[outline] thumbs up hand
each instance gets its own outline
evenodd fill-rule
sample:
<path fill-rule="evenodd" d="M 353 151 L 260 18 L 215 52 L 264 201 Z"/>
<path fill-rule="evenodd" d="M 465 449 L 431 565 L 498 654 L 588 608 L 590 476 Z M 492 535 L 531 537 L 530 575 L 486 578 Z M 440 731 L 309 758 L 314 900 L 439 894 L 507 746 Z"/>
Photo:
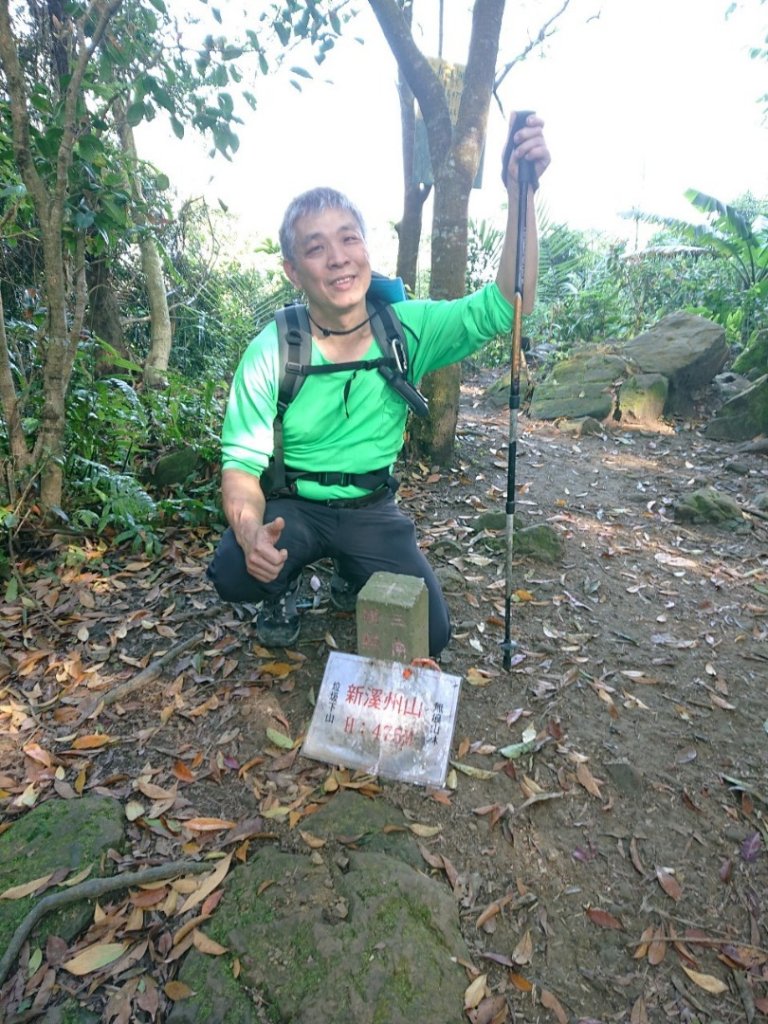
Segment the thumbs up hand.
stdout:
<path fill-rule="evenodd" d="M 285 523 L 283 517 L 277 517 L 274 521 L 258 526 L 253 534 L 252 543 L 245 548 L 246 564 L 249 573 L 261 582 L 271 582 L 278 576 L 287 558 L 288 552 L 286 548 L 277 548 Z"/>

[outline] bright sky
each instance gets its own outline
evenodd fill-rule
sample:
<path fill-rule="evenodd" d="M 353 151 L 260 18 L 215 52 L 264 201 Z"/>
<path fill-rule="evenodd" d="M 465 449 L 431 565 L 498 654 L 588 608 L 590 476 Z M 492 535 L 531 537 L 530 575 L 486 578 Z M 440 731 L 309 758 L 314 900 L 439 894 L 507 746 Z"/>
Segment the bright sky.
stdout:
<path fill-rule="evenodd" d="M 768 90 L 768 62 L 749 58 L 749 48 L 763 45 L 768 31 L 768 2 L 743 0 L 726 20 L 726 0 L 574 0 L 542 57 L 531 56 L 505 78 L 500 95 L 507 115 L 514 105 L 536 109 L 546 120 L 546 136 L 554 159 L 538 194 L 552 220 L 633 239 L 633 226 L 617 214 L 635 207 L 660 214 L 695 219 L 695 212 L 682 194 L 690 186 L 729 202 L 748 189 L 758 196 L 768 196 L 768 124 L 759 97 Z M 257 79 L 253 87 L 260 105 L 239 130 L 242 145 L 233 162 L 208 158 L 202 142 L 180 143 L 154 126 L 138 135 L 140 151 L 168 173 L 181 196 L 204 195 L 212 202 L 222 199 L 237 215 L 240 230 L 255 242 L 267 236 L 275 238 L 284 207 L 296 193 L 321 183 L 342 189 L 360 206 L 367 223 L 375 263 L 391 272 L 395 242 L 391 225 L 401 215 L 402 195 L 399 113 L 394 59 L 368 7 L 354 25 L 365 44 L 343 41 L 298 93 L 281 75 Z M 503 224 L 504 191 L 498 174 L 507 121 L 492 101 L 483 187 L 473 192 L 469 215 Z M 527 39 L 525 19 L 536 33 L 546 13 L 559 7 L 557 0 L 535 0 L 524 20 L 520 1 L 510 0 L 505 17 L 500 63 L 522 50 Z M 446 0 L 444 59 L 464 62 L 469 34 L 469 2 Z M 437 29 L 427 24 L 418 40 L 426 55 L 437 55 Z M 416 15 L 435 15 L 439 0 L 417 0 Z M 599 18 L 585 19 L 602 8 Z"/>

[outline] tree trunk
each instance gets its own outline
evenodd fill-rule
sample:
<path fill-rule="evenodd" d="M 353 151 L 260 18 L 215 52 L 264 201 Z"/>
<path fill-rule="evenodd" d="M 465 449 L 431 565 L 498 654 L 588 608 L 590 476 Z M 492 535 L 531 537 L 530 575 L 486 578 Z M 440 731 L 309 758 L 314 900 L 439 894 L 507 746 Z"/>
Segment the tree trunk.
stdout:
<path fill-rule="evenodd" d="M 98 46 L 113 13 L 120 6 L 120 0 L 107 0 L 95 14 L 89 45 L 74 47 L 61 101 L 61 125 L 56 137 L 55 172 L 45 181 L 33 156 L 32 117 L 17 43 L 12 30 L 8 0 L 0 0 L 0 62 L 10 103 L 13 151 L 18 172 L 28 191 L 40 226 L 44 269 L 44 293 L 47 310 L 47 323 L 37 342 L 41 347 L 43 404 L 40 414 L 40 423 L 30 459 L 17 462 L 17 469 L 40 469 L 40 502 L 45 510 L 60 507 L 63 487 L 63 442 L 65 426 L 65 400 L 84 320 L 87 295 L 84 265 L 84 241 L 82 235 L 77 238 L 74 256 L 69 264 L 65 256 L 63 230 L 68 181 L 79 124 L 78 100 L 92 48 Z M 9 383 L 18 399 L 9 366 L 3 366 L 0 371 L 3 388 Z M 20 413 L 3 395 L 4 414 L 12 419 Z M 71 269 L 71 282 L 67 282 L 68 265 Z M 0 357 L 7 358 L 7 345 Z"/>
<path fill-rule="evenodd" d="M 465 292 L 469 194 L 476 175 L 485 138 L 505 0 L 475 0 L 468 56 L 456 124 L 452 126 L 445 87 L 416 44 L 396 0 L 369 0 L 402 74 L 419 103 L 427 131 L 434 182 L 434 207 L 430 288 L 430 296 L 436 299 L 461 297 Z M 427 461 L 445 466 L 450 465 L 453 453 L 459 401 L 460 373 L 458 365 L 439 370 L 424 382 L 425 391 L 430 400 L 431 416 L 412 425 L 412 442 L 415 452 Z"/>
<path fill-rule="evenodd" d="M 172 346 L 172 329 L 161 259 L 156 242 L 142 214 L 140 225 L 139 243 L 142 269 L 145 279 L 150 316 L 150 347 L 144 363 L 144 380 L 149 387 L 167 387 L 167 374 Z M 133 132 L 124 115 L 123 111 L 116 106 L 116 111 L 122 147 L 134 169 L 130 185 L 138 209 L 146 208 L 138 170 L 138 159 Z"/>
<path fill-rule="evenodd" d="M 411 292 L 416 292 L 419 251 L 423 220 L 423 206 L 431 191 L 431 186 L 417 181 L 414 168 L 416 119 L 415 98 L 399 67 L 398 88 L 400 102 L 403 161 L 403 178 L 404 200 L 402 220 L 395 226 L 399 237 L 396 272 Z M 409 29 L 412 22 L 412 7 L 408 6 L 404 14 Z"/>
<path fill-rule="evenodd" d="M 166 387 L 168 383 L 166 375 L 169 364 L 172 346 L 172 330 L 162 266 L 158 249 L 154 239 L 151 235 L 143 235 L 140 241 L 141 263 L 146 282 L 150 315 L 150 348 L 144 363 L 144 380 L 148 386 L 161 388 Z"/>
<path fill-rule="evenodd" d="M 40 486 L 40 501 L 45 510 L 61 506 L 63 484 L 63 442 L 66 423 L 66 397 L 84 321 L 87 298 L 84 261 L 84 240 L 81 235 L 77 241 L 73 265 L 71 286 L 67 287 L 67 269 L 61 247 L 61 225 L 54 216 L 53 223 L 42 224 L 42 231 L 46 273 L 45 292 L 48 303 L 48 332 L 43 375 L 45 395 L 38 432 L 33 451 L 33 462 L 41 467 Z M 71 293 L 73 302 L 67 301 Z"/>
<path fill-rule="evenodd" d="M 88 290 L 88 311 L 86 324 L 90 332 L 109 346 L 109 350 L 99 346 L 95 355 L 95 375 L 100 377 L 108 375 L 114 371 L 114 362 L 110 349 L 126 360 L 133 360 L 133 356 L 125 340 L 119 304 L 109 274 L 107 259 L 102 257 L 86 260 L 86 275 Z"/>
<path fill-rule="evenodd" d="M 7 500 L 14 505 L 18 496 L 17 481 L 27 473 L 31 464 L 31 454 L 27 447 L 21 422 L 20 408 L 15 386 L 11 364 L 11 357 L 8 345 L 2 296 L 0 291 L 0 403 L 7 435 L 11 459 L 10 471 L 4 483 L 7 487 Z"/>

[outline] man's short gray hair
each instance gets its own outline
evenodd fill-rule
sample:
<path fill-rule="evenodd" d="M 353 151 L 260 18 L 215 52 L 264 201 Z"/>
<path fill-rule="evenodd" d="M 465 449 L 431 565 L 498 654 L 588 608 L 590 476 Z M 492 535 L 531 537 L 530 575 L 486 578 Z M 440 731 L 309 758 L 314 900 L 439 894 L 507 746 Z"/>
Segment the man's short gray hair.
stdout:
<path fill-rule="evenodd" d="M 296 225 L 299 219 L 305 216 L 317 214 L 329 209 L 340 209 L 348 212 L 356 219 L 364 239 L 366 234 L 364 220 L 358 208 L 342 192 L 326 187 L 317 187 L 299 195 L 292 200 L 285 213 L 279 232 L 279 240 L 283 258 L 291 262 L 295 262 L 296 237 Z"/>

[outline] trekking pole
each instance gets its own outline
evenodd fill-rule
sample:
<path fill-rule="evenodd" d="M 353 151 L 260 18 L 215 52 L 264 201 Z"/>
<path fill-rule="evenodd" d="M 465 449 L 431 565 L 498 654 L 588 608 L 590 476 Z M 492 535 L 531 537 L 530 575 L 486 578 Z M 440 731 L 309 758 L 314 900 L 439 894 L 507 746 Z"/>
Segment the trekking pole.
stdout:
<path fill-rule="evenodd" d="M 522 159 L 518 165 L 518 210 L 516 248 L 516 257 L 511 346 L 511 371 L 509 395 L 509 437 L 508 450 L 505 535 L 506 545 L 505 628 L 503 648 L 503 668 L 508 671 L 511 667 L 511 651 L 517 644 L 511 638 L 512 564 L 514 545 L 515 479 L 518 415 L 520 403 L 520 377 L 522 334 L 522 317 L 526 240 L 527 203 L 529 186 L 535 183 L 533 168 L 528 160 Z M 514 135 L 525 123 L 532 111 L 517 112 L 505 149 L 502 168 L 502 178 L 506 186 L 508 164 L 514 147 Z"/>

